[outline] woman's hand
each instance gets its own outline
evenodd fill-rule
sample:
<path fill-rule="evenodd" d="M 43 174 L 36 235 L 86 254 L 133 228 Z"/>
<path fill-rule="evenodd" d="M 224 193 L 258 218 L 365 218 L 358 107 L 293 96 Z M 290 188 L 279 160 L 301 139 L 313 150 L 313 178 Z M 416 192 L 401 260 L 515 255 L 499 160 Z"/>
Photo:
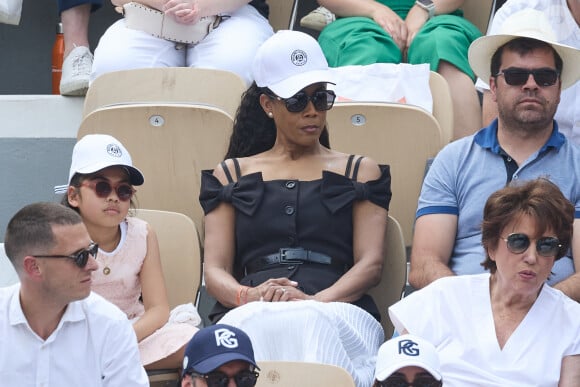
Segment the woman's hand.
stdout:
<path fill-rule="evenodd" d="M 260 301 L 273 302 L 288 301 L 302 293 L 301 291 L 297 289 L 298 283 L 287 278 L 284 277 L 280 278 L 276 278 L 270 279 L 259 285 L 248 290 L 248 301 Z"/>
<path fill-rule="evenodd" d="M 406 38 L 405 47 L 405 54 L 410 46 L 414 38 L 419 31 L 428 20 L 428 14 L 426 11 L 415 5 L 415 6 L 411 8 L 405 20 L 406 25 L 408 33 Z M 404 57 L 406 63 L 406 54 Z"/>
<path fill-rule="evenodd" d="M 388 33 L 393 39 L 396 45 L 402 50 L 404 49 L 407 41 L 407 34 L 408 36 L 407 26 L 404 20 L 402 19 L 393 11 L 388 7 L 382 6 L 376 8 L 372 15 L 372 19 Z"/>
<path fill-rule="evenodd" d="M 162 0 L 164 4 L 162 11 L 174 17 L 176 21 L 186 24 L 195 24 L 200 18 L 210 16 L 234 12 L 250 2 L 250 0 Z"/>
<path fill-rule="evenodd" d="M 201 18 L 204 5 L 202 1 L 198 0 L 167 0 L 164 5 L 163 10 L 166 15 L 171 15 L 178 22 L 184 24 L 193 24 L 197 22 Z"/>

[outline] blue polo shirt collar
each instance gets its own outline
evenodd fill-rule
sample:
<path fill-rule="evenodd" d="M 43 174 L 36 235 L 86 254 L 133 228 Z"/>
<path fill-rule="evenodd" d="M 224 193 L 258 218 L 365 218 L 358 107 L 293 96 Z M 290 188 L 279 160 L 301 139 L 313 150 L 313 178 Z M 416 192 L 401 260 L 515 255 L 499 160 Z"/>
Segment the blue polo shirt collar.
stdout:
<path fill-rule="evenodd" d="M 497 137 L 498 121 L 496 117 L 489 126 L 483 128 L 474 135 L 474 142 L 485 149 L 490 149 L 493 153 L 500 154 L 501 149 Z M 547 142 L 538 152 L 541 153 L 550 148 L 553 148 L 559 150 L 564 144 L 566 140 L 565 136 L 559 132 L 557 123 L 554 119 L 553 124 L 553 131 Z"/>

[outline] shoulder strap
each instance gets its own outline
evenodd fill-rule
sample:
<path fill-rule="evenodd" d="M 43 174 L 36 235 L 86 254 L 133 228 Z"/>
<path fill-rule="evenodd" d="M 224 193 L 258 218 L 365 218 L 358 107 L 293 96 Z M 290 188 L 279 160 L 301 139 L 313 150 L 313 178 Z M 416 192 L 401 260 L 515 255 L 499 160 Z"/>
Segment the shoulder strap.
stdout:
<path fill-rule="evenodd" d="M 345 176 L 348 177 L 350 177 L 350 171 L 352 167 L 352 162 L 354 158 L 354 155 L 350 154 L 352 155 L 349 155 L 345 172 Z"/>
<path fill-rule="evenodd" d="M 351 179 L 356 181 L 360 164 L 364 156 L 360 156 L 356 161 L 354 165 L 354 167 L 352 175 L 350 174 L 352 166 L 352 163 L 354 159 L 355 155 L 350 154 L 348 159 L 345 174 L 346 177 L 351 178 Z"/>
<path fill-rule="evenodd" d="M 229 183 L 233 183 L 234 181 L 228 168 L 224 160 L 220 164 L 224 172 Z M 241 170 L 237 158 L 233 158 L 232 160 L 233 162 L 237 180 L 239 180 L 241 176 Z"/>
<path fill-rule="evenodd" d="M 363 155 L 356 160 L 354 169 L 353 171 L 352 180 L 355 180 L 356 182 L 357 178 L 358 172 L 360 165 L 361 162 L 364 157 Z"/>
<path fill-rule="evenodd" d="M 237 158 L 233 158 L 233 161 L 235 169 L 237 179 L 238 181 L 241 177 L 241 171 L 239 163 Z"/>
<path fill-rule="evenodd" d="M 229 170 L 224 160 L 220 164 L 224 172 L 229 183 L 233 183 L 234 182 L 231 175 Z"/>

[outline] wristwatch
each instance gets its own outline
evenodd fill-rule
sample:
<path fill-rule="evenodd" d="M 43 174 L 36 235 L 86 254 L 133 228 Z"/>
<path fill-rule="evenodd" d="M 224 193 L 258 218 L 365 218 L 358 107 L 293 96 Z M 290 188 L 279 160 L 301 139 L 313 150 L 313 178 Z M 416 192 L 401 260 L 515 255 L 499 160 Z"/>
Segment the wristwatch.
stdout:
<path fill-rule="evenodd" d="M 428 19 L 431 19 L 435 14 L 435 5 L 432 0 L 416 0 L 415 4 L 422 8 L 426 11 L 428 12 Z"/>

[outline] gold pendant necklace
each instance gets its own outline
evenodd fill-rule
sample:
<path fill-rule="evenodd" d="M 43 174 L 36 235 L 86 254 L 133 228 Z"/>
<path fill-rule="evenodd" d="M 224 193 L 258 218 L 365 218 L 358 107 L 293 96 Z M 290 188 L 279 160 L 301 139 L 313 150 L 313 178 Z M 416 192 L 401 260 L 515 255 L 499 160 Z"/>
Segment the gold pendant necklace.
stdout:
<path fill-rule="evenodd" d="M 111 272 L 111 270 L 108 264 L 107 260 L 105 260 L 105 256 L 104 254 L 100 254 L 101 259 L 104 266 L 102 270 L 102 273 L 105 275 L 109 275 Z M 114 245 L 115 247 L 116 248 L 120 242 L 121 238 L 121 234 L 119 233 L 118 237 L 116 240 Z"/>
<path fill-rule="evenodd" d="M 104 254 L 99 254 L 100 262 L 101 263 L 102 263 L 104 267 L 103 266 L 102 273 L 105 275 L 109 275 L 111 272 L 111 270 L 106 259 Z"/>

